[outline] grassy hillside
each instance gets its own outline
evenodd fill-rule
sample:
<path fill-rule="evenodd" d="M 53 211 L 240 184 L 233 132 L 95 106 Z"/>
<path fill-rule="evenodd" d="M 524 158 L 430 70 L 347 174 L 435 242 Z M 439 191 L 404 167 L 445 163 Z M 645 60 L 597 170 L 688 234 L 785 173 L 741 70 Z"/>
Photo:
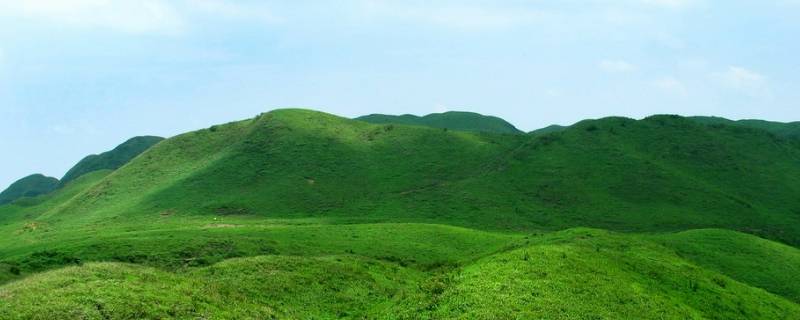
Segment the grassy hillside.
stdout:
<path fill-rule="evenodd" d="M 754 236 L 725 230 L 712 229 L 708 230 L 693 230 L 673 234 L 661 235 L 654 237 L 660 242 L 666 246 L 674 249 L 677 254 L 699 265 L 722 273 L 737 280 L 785 297 L 800 304 L 800 271 L 800 249 L 769 241 Z"/>
<path fill-rule="evenodd" d="M 342 221 L 377 222 L 436 222 L 493 230 L 561 229 L 578 226 L 637 231 L 663 231 L 702 228 L 723 228 L 743 231 L 794 244 L 800 243 L 800 149 L 798 142 L 781 140 L 761 130 L 728 126 L 708 127 L 677 116 L 658 116 L 639 121 L 613 118 L 582 122 L 562 132 L 536 136 L 481 134 L 407 126 L 375 125 L 305 110 L 280 110 L 252 119 L 185 134 L 163 142 L 56 211 L 45 214 L 44 219 L 68 219 L 76 223 L 127 217 L 156 217 L 165 212 L 182 216 L 219 216 L 238 215 L 275 218 L 317 217 Z"/>
<path fill-rule="evenodd" d="M 551 125 L 544 128 L 538 129 L 530 132 L 530 134 L 535 135 L 540 135 L 552 133 L 559 132 L 563 131 L 570 127 L 567 126 L 555 125 Z"/>
<path fill-rule="evenodd" d="M 376 114 L 369 115 L 356 118 L 358 120 L 376 124 L 398 124 L 424 126 L 446 129 L 479 132 L 495 133 L 518 134 L 522 132 L 505 120 L 495 117 L 468 112 L 447 112 L 431 114 L 421 117 L 413 115 L 403 115 L 399 116 Z"/>
<path fill-rule="evenodd" d="M 800 311 L 800 306 L 785 299 L 746 285 L 720 274 L 700 268 L 664 248 L 633 236 L 624 236 L 597 230 L 575 229 L 533 238 L 530 246 L 487 257 L 467 266 L 444 280 L 447 285 L 437 298 L 435 308 L 430 314 L 432 318 L 489 319 L 505 319 L 512 318 L 535 319 L 547 318 L 558 319 L 793 319 Z"/>
<path fill-rule="evenodd" d="M 40 274 L 0 287 L 0 316 L 4 319 L 53 319 L 200 318 L 363 319 L 484 319 L 528 318 L 596 319 L 791 319 L 800 312 L 800 306 L 785 299 L 692 264 L 665 248 L 634 235 L 620 235 L 597 230 L 576 229 L 552 234 L 532 236 L 507 250 L 446 268 L 425 271 L 394 262 L 363 257 L 356 254 L 305 256 L 276 255 L 228 260 L 211 266 L 173 272 L 128 264 L 110 263 L 93 263 Z"/>
<path fill-rule="evenodd" d="M 55 178 L 49 177 L 39 174 L 34 174 L 21 179 L 13 183 L 5 190 L 0 193 L 0 205 L 10 203 L 18 199 L 26 197 L 33 197 L 51 192 L 57 188 L 59 184 L 59 180 Z"/>
<path fill-rule="evenodd" d="M 90 155 L 83 159 L 70 169 L 61 180 L 62 185 L 67 183 L 87 173 L 99 170 L 114 170 L 122 166 L 143 152 L 164 139 L 160 137 L 146 136 L 132 138 L 110 151 L 105 152 L 98 155 Z"/>
<path fill-rule="evenodd" d="M 703 124 L 712 125 L 728 125 L 746 127 L 760 129 L 770 132 L 780 137 L 797 139 L 800 138 L 800 122 L 785 123 L 751 119 L 735 121 L 718 117 L 691 117 L 691 119 Z"/>
<path fill-rule="evenodd" d="M 101 170 L 80 176 L 55 192 L 0 206 L 0 319 L 258 318 L 500 319 L 513 318 L 608 319 L 791 319 L 799 313 L 798 294 L 800 229 L 800 142 L 758 129 L 725 125 L 707 125 L 676 116 L 656 116 L 641 120 L 614 118 L 584 121 L 559 132 L 531 135 L 485 133 L 391 124 L 377 125 L 306 110 L 276 110 L 251 119 L 211 127 L 162 141 L 117 170 Z M 604 228 L 626 233 L 613 232 L 575 227 Z"/>

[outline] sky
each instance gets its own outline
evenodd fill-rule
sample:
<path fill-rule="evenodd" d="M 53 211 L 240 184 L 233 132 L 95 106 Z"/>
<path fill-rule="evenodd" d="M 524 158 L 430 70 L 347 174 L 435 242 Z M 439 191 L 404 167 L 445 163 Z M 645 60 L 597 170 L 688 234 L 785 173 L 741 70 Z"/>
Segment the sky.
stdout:
<path fill-rule="evenodd" d="M 554 124 L 570 124 L 583 119 L 616 116 L 639 118 L 654 114 L 715 115 L 734 119 L 755 118 L 782 121 L 800 120 L 800 0 L 512 0 L 500 1 L 410 0 L 262 1 L 201 0 L 0 0 L 0 189 L 28 174 L 41 173 L 59 178 L 82 157 L 107 150 L 136 135 L 170 136 L 216 124 L 243 119 L 277 108 L 304 107 L 350 117 L 373 113 L 414 114 L 461 110 L 500 116 L 526 131 Z"/>

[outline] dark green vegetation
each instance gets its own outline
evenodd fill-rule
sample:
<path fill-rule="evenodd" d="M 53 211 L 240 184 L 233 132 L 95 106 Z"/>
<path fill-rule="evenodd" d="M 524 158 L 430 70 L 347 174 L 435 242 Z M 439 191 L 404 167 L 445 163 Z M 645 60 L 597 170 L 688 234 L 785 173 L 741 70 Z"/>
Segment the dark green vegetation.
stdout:
<path fill-rule="evenodd" d="M 91 155 L 86 157 L 69 170 L 60 182 L 58 179 L 37 174 L 26 177 L 14 183 L 0 194 L 0 205 L 7 204 L 22 198 L 31 198 L 47 194 L 86 174 L 101 170 L 114 170 L 119 168 L 126 164 L 140 154 L 164 139 L 164 138 L 150 136 L 141 136 L 132 138 L 110 151 L 97 155 Z"/>
<path fill-rule="evenodd" d="M 800 142 L 756 128 L 705 124 L 675 116 L 656 116 L 641 120 L 614 118 L 586 121 L 557 132 L 536 135 L 480 133 L 396 124 L 372 124 L 305 110 L 278 110 L 250 119 L 181 135 L 159 143 L 119 169 L 97 171 L 81 176 L 55 192 L 0 206 L 0 284 L 0 319 L 274 318 L 485 319 L 796 319 L 800 311 L 800 223 Z"/>
<path fill-rule="evenodd" d="M 87 173 L 99 170 L 114 170 L 121 167 L 143 152 L 164 139 L 165 138 L 150 136 L 133 137 L 110 151 L 105 152 L 98 155 L 91 155 L 84 158 L 68 171 L 61 180 L 61 184 L 65 184 Z"/>
<path fill-rule="evenodd" d="M 445 129 L 477 132 L 518 134 L 522 132 L 506 121 L 500 118 L 468 112 L 458 112 L 453 111 L 449 112 L 431 114 L 421 117 L 413 115 L 402 115 L 398 116 L 377 114 L 367 115 L 355 119 L 375 124 L 398 124 L 424 126 Z"/>
<path fill-rule="evenodd" d="M 555 125 L 551 125 L 544 128 L 538 129 L 530 132 L 530 134 L 535 135 L 540 135 L 552 133 L 556 132 L 560 132 L 565 130 L 569 127 L 567 126 Z"/>
<path fill-rule="evenodd" d="M 789 138 L 800 138 L 800 122 L 783 123 L 760 120 L 741 120 L 735 121 L 718 117 L 701 117 L 691 117 L 692 120 L 709 125 L 725 125 L 746 127 L 760 129 L 770 132 L 780 137 Z"/>
<path fill-rule="evenodd" d="M 19 180 L 10 185 L 7 189 L 0 193 L 0 205 L 7 204 L 24 197 L 33 197 L 51 192 L 57 188 L 59 184 L 59 180 L 55 178 L 49 177 L 39 174 L 34 174 Z"/>

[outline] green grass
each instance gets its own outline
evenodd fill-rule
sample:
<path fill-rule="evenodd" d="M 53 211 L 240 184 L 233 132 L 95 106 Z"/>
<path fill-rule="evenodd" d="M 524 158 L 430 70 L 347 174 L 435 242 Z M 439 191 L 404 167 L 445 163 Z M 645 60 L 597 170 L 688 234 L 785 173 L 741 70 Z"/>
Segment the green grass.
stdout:
<path fill-rule="evenodd" d="M 460 132 L 399 125 L 375 125 L 305 110 L 279 110 L 248 120 L 181 135 L 160 143 L 59 209 L 43 215 L 42 219 L 63 219 L 77 225 L 141 216 L 154 218 L 167 211 L 182 216 L 205 215 L 244 215 L 278 219 L 315 218 L 354 222 L 418 222 L 441 223 L 488 230 L 558 230 L 579 225 L 625 231 L 676 231 L 699 228 L 724 228 L 742 231 L 792 244 L 800 243 L 800 173 L 800 142 L 780 140 L 762 130 L 734 127 L 708 127 L 680 117 L 658 116 L 639 121 L 617 118 L 582 122 L 562 132 L 534 136 Z"/>
<path fill-rule="evenodd" d="M 704 124 L 717 126 L 722 125 L 737 126 L 761 129 L 774 134 L 779 137 L 795 139 L 800 138 L 800 122 L 792 122 L 788 123 L 767 121 L 752 119 L 735 121 L 718 117 L 691 117 L 691 119 Z"/>
<path fill-rule="evenodd" d="M 396 124 L 424 126 L 443 129 L 504 134 L 521 134 L 522 132 L 506 121 L 497 117 L 481 115 L 476 113 L 451 111 L 450 112 L 430 114 L 422 117 L 411 115 L 403 115 L 399 116 L 376 114 L 369 115 L 356 118 L 358 120 L 376 124 Z"/>
<path fill-rule="evenodd" d="M 800 306 L 786 299 L 693 264 L 666 248 L 641 236 L 618 234 L 588 229 L 574 229 L 556 233 L 531 235 L 496 253 L 485 253 L 482 258 L 468 258 L 468 253 L 456 265 L 426 270 L 396 262 L 366 257 L 358 253 L 328 254 L 302 251 L 302 256 L 287 254 L 231 259 L 206 267 L 190 267 L 173 271 L 120 263 L 91 263 L 40 274 L 0 287 L 0 319 L 79 319 L 192 318 L 225 319 L 229 318 L 332 319 L 495 319 L 518 318 L 581 319 L 791 319 L 800 312 Z M 432 247 L 448 247 L 454 243 L 431 243 Z M 358 226 L 369 229 L 376 226 Z"/>
<path fill-rule="evenodd" d="M 112 150 L 100 154 L 87 156 L 70 169 L 61 180 L 62 185 L 67 183 L 83 175 L 94 171 L 103 170 L 114 170 L 124 165 L 146 150 L 164 139 L 165 138 L 150 136 L 133 137 Z"/>
<path fill-rule="evenodd" d="M 800 249 L 773 242 L 749 235 L 725 230 L 711 230 L 694 230 L 657 236 L 657 240 L 667 246 L 674 249 L 680 256 L 708 269 L 717 271 L 737 280 L 788 298 L 796 303 L 800 303 L 800 269 Z"/>
<path fill-rule="evenodd" d="M 641 120 L 614 118 L 585 121 L 557 132 L 536 135 L 481 133 L 396 124 L 377 125 L 306 110 L 278 110 L 250 119 L 192 132 L 162 141 L 118 169 L 86 173 L 55 192 L 0 206 L 0 319 L 264 318 L 493 319 L 522 318 L 585 319 L 793 319 L 798 313 L 798 298 L 800 223 L 800 143 L 757 128 L 703 124 L 676 116 L 656 116 Z"/>
<path fill-rule="evenodd" d="M 349 256 L 335 256 L 310 258 L 270 256 L 230 260 L 210 267 L 199 269 L 180 275 L 149 268 L 123 264 L 101 263 L 69 268 L 31 277 L 22 282 L 11 284 L 0 289 L 0 318 L 7 319 L 158 319 L 171 318 L 250 319 L 310 319 L 360 318 L 367 315 L 388 315 L 380 307 L 391 305 L 392 300 L 402 297 L 406 290 L 414 290 L 413 282 L 421 277 L 420 273 L 378 261 Z"/>
<path fill-rule="evenodd" d="M 597 230 L 574 229 L 531 239 L 532 245 L 482 259 L 448 278 L 446 287 L 431 314 L 431 318 L 494 319 L 518 318 L 527 319 L 791 319 L 800 314 L 800 306 L 785 299 L 746 285 L 720 274 L 706 270 L 684 260 L 665 248 L 629 235 L 620 235 Z"/>

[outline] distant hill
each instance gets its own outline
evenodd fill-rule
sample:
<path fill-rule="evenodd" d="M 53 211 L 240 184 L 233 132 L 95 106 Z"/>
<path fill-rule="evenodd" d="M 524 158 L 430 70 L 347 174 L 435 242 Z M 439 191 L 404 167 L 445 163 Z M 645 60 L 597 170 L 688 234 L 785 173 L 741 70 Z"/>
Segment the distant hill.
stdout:
<path fill-rule="evenodd" d="M 747 127 L 765 130 L 781 137 L 788 138 L 800 138 L 800 122 L 792 122 L 788 123 L 748 119 L 750 120 L 740 120 L 736 121 L 718 117 L 710 117 L 698 116 L 689 118 L 700 123 L 711 125 L 729 125 Z"/>
<path fill-rule="evenodd" d="M 437 128 L 444 128 L 454 130 L 478 132 L 517 134 L 523 133 L 511 124 L 501 118 L 468 112 L 454 112 L 450 112 L 430 114 L 422 117 L 411 115 L 402 115 L 398 116 L 378 114 L 369 115 L 356 118 L 358 120 L 376 124 L 399 124 L 425 126 Z"/>
<path fill-rule="evenodd" d="M 137 156 L 151 147 L 164 139 L 164 138 L 152 136 L 141 136 L 132 138 L 110 151 L 102 153 L 98 155 L 91 155 L 86 157 L 69 170 L 61 180 L 62 185 L 67 183 L 87 173 L 99 170 L 114 170 L 124 165 Z"/>
<path fill-rule="evenodd" d="M 49 177 L 39 174 L 34 174 L 21 179 L 12 184 L 0 194 L 0 204 L 7 204 L 24 197 L 33 197 L 51 192 L 57 188 L 59 184 L 59 180 L 55 178 Z"/>
<path fill-rule="evenodd" d="M 555 125 L 551 125 L 544 128 L 538 129 L 530 132 L 530 134 L 536 135 L 539 134 L 546 134 L 554 132 L 558 132 L 566 130 L 568 126 Z"/>

